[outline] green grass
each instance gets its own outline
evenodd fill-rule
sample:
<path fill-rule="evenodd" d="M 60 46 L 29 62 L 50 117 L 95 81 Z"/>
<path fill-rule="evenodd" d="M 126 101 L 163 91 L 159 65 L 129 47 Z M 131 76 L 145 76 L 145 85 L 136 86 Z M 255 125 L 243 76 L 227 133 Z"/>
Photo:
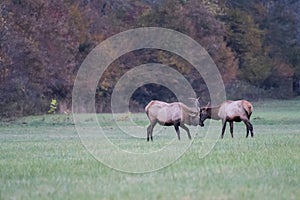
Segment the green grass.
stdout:
<path fill-rule="evenodd" d="M 71 116 L 63 115 L 51 115 L 28 117 L 11 122 L 0 122 L 0 199 L 298 199 L 300 194 L 300 100 L 293 100 L 289 101 L 271 101 L 254 103 L 254 112 L 252 118 L 255 134 L 254 138 L 245 138 L 245 126 L 241 123 L 235 124 L 234 139 L 230 138 L 229 130 L 226 130 L 224 139 L 218 141 L 210 153 L 205 158 L 199 158 L 203 140 L 207 127 L 197 129 L 190 127 L 195 137 L 191 146 L 183 156 L 172 164 L 160 170 L 149 173 L 133 174 L 121 172 L 110 168 L 95 159 L 83 145 L 77 133 Z M 103 129 L 108 134 L 110 140 L 119 148 L 135 152 L 146 152 L 163 148 L 173 140 L 175 148 L 188 142 L 186 134 L 182 130 L 181 141 L 177 141 L 175 132 L 172 127 L 162 128 L 160 134 L 154 136 L 154 142 L 147 143 L 144 139 L 133 138 L 123 134 L 116 126 L 116 121 L 123 126 L 132 126 L 128 118 L 121 116 L 114 120 L 106 114 L 97 116 Z M 147 120 L 144 114 L 132 114 L 131 118 L 144 132 L 137 131 L 136 135 L 145 135 Z M 82 124 L 87 131 L 94 128 L 97 124 L 91 117 Z M 211 125 L 214 132 L 219 134 L 221 130 L 221 122 L 215 121 Z M 112 156 L 113 152 L 107 152 L 107 157 Z M 159 162 L 154 158 L 152 162 Z"/>

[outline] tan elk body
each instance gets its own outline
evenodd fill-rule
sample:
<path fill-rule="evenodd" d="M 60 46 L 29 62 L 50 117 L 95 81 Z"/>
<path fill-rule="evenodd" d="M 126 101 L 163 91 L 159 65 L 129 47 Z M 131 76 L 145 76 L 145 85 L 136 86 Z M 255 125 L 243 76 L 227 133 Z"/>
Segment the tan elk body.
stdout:
<path fill-rule="evenodd" d="M 190 140 L 191 136 L 189 130 L 184 124 L 196 126 L 199 125 L 203 126 L 203 124 L 198 124 L 200 123 L 199 112 L 199 107 L 196 108 L 196 110 L 193 109 L 180 102 L 168 103 L 156 100 L 152 100 L 145 108 L 145 111 L 150 121 L 150 124 L 147 129 L 147 142 L 150 138 L 153 142 L 153 130 L 154 126 L 158 123 L 163 126 L 174 126 L 179 140 L 180 140 L 180 134 L 179 127 L 183 128 L 187 133 Z"/>
<path fill-rule="evenodd" d="M 222 129 L 221 138 L 223 138 L 226 127 L 226 123 L 229 122 L 230 126 L 230 129 L 231 137 L 233 137 L 233 122 L 239 122 L 243 121 L 245 123 L 246 127 L 246 136 L 247 138 L 249 134 L 249 130 L 251 133 L 251 137 L 253 137 L 253 127 L 251 123 L 250 122 L 250 117 L 253 111 L 253 107 L 251 103 L 245 100 L 241 100 L 235 101 L 227 100 L 220 105 L 215 107 L 210 107 L 210 103 L 206 106 L 201 108 L 200 111 L 200 122 L 203 123 L 207 119 L 222 120 Z"/>

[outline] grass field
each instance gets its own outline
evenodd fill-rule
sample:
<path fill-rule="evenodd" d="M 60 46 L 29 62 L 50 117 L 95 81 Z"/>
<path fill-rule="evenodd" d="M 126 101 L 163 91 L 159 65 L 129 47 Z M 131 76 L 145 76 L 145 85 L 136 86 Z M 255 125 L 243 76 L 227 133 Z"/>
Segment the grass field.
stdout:
<path fill-rule="evenodd" d="M 191 129 L 195 138 L 192 144 L 183 155 L 172 164 L 154 172 L 134 174 L 121 172 L 113 169 L 98 161 L 85 147 L 75 129 L 72 116 L 62 115 L 49 115 L 28 117 L 9 122 L 1 122 L 0 131 L 0 199 L 182 199 L 186 200 L 195 199 L 300 199 L 300 99 L 285 101 L 267 101 L 255 103 L 252 118 L 255 134 L 254 138 L 245 138 L 245 126 L 241 123 L 235 124 L 234 139 L 230 138 L 229 130 L 226 130 L 224 140 L 218 140 L 211 152 L 203 158 L 199 155 L 204 134 L 207 128 Z M 120 131 L 109 117 L 103 114 L 97 117 L 102 119 L 100 124 L 109 135 L 108 137 L 120 148 L 134 152 L 160 149 L 171 141 L 175 144 L 174 148 L 188 142 L 186 134 L 182 130 L 181 141 L 177 141 L 176 134 L 172 127 L 162 128 L 160 134 L 154 136 L 154 142 L 147 143 L 144 139 L 132 138 L 120 134 Z M 132 130 L 133 134 L 146 134 L 146 126 L 148 122 L 144 114 L 131 114 L 134 121 L 144 128 L 144 132 Z M 221 122 L 216 121 L 211 124 L 212 130 L 219 135 L 221 128 Z M 93 129 L 97 123 L 93 121 L 87 121 L 86 130 Z M 125 128 L 129 120 L 120 118 L 119 121 Z M 114 155 L 107 151 L 107 157 Z M 158 162 L 154 158 L 152 162 Z"/>

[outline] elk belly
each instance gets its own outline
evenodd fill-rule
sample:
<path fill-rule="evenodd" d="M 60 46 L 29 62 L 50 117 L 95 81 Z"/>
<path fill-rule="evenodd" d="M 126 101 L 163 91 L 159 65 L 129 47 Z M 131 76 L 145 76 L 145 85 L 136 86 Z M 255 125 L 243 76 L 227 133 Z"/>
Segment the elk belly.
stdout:
<path fill-rule="evenodd" d="M 163 124 L 161 125 L 168 126 L 173 126 L 174 124 L 174 122 L 172 121 L 168 121 Z"/>

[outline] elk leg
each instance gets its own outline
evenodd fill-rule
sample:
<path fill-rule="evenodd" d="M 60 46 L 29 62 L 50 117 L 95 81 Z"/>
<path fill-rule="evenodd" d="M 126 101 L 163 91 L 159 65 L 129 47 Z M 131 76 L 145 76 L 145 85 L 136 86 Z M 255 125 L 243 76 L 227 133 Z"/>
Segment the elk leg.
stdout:
<path fill-rule="evenodd" d="M 152 128 L 153 130 L 152 125 L 151 123 L 147 128 L 147 140 L 149 143 L 149 139 L 151 130 Z"/>
<path fill-rule="evenodd" d="M 243 120 L 243 121 L 246 126 L 246 138 L 248 138 L 249 133 L 249 129 L 248 120 Z"/>
<path fill-rule="evenodd" d="M 221 137 L 223 140 L 225 130 L 226 128 L 226 121 L 224 120 L 222 120 L 222 132 Z"/>
<path fill-rule="evenodd" d="M 249 136 L 249 130 L 251 133 L 251 137 L 255 136 L 253 134 L 253 127 L 249 120 L 245 120 L 243 121 L 245 124 L 247 129 L 246 138 Z"/>
<path fill-rule="evenodd" d="M 251 130 L 251 124 L 250 126 L 248 122 L 247 124 L 247 133 L 246 137 L 250 136 L 249 135 L 249 131 Z"/>
<path fill-rule="evenodd" d="M 149 141 L 149 136 L 151 139 L 152 142 L 153 140 L 153 132 L 154 126 L 155 126 L 157 122 L 156 121 L 154 122 L 150 122 L 152 123 L 148 126 L 147 131 L 147 141 Z"/>
<path fill-rule="evenodd" d="M 179 123 L 175 123 L 174 125 L 178 138 L 178 140 L 180 140 L 180 136 Z"/>
<path fill-rule="evenodd" d="M 249 120 L 248 124 L 249 122 L 249 128 L 251 133 L 251 137 L 254 137 L 253 130 L 253 126 L 250 122 Z"/>
<path fill-rule="evenodd" d="M 233 121 L 229 122 L 230 126 L 230 131 L 232 139 L 233 137 L 233 122 L 231 122 Z"/>
<path fill-rule="evenodd" d="M 187 133 L 189 139 L 191 140 L 191 137 L 189 129 L 183 124 L 179 126 L 184 129 Z"/>

